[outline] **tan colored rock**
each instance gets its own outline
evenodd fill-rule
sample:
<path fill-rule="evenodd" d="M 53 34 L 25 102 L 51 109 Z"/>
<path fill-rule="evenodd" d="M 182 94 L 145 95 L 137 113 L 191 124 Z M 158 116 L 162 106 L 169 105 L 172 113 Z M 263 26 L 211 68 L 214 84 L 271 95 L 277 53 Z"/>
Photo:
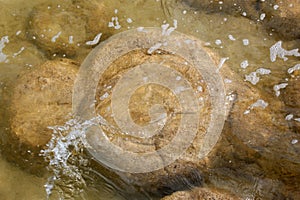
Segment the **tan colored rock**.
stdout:
<path fill-rule="evenodd" d="M 47 127 L 64 124 L 68 118 L 68 114 L 72 112 L 72 91 L 78 68 L 78 64 L 72 60 L 64 59 L 57 60 L 48 61 L 41 65 L 25 72 L 18 76 L 13 85 L 9 87 L 12 92 L 6 96 L 11 99 L 6 99 L 3 103 L 7 103 L 8 107 L 5 116 L 1 116 L 5 121 L 6 125 L 9 124 L 9 128 L 5 129 L 1 137 L 1 149 L 3 157 L 19 166 L 27 171 L 41 176 L 45 171 L 46 162 L 40 155 L 41 151 L 49 141 L 53 131 Z"/>
<path fill-rule="evenodd" d="M 14 115 L 12 119 L 12 130 L 20 140 L 20 141 L 33 146 L 42 146 L 46 144 L 51 137 L 51 131 L 46 127 L 64 123 L 64 118 L 71 112 L 72 92 L 73 83 L 75 79 L 77 71 L 77 64 L 70 60 L 64 59 L 62 60 L 48 61 L 41 66 L 28 73 L 20 76 L 16 84 L 12 101 L 11 110 Z"/>
<path fill-rule="evenodd" d="M 77 63 L 67 59 L 62 59 L 60 60 L 48 61 L 40 66 L 20 75 L 16 81 L 13 90 L 13 94 L 11 98 L 10 111 L 10 131 L 4 144 L 4 155 L 9 159 L 24 167 L 33 167 L 33 172 L 41 170 L 40 165 L 43 165 L 43 158 L 38 158 L 41 149 L 44 148 L 47 143 L 51 138 L 52 132 L 48 127 L 62 124 L 67 120 L 68 116 L 72 111 L 72 95 L 73 83 L 76 77 L 78 67 Z"/>
<path fill-rule="evenodd" d="M 253 187 L 261 173 L 279 179 L 288 179 L 299 174 L 298 155 L 298 146 L 290 147 L 290 140 L 294 133 L 290 132 L 282 111 L 285 107 L 281 101 L 260 91 L 234 73 L 226 64 L 219 66 L 220 58 L 195 38 L 176 32 L 165 37 L 161 29 L 133 30 L 117 35 L 96 47 L 82 65 L 73 93 L 75 113 L 88 120 L 98 113 L 105 119 L 100 124 L 106 137 L 102 137 L 95 131 L 86 132 L 89 144 L 88 151 L 102 166 L 96 167 L 113 181 L 120 184 L 126 191 L 126 184 L 135 192 L 140 189 L 152 195 L 161 197 L 174 192 L 208 184 L 222 188 L 235 194 L 245 193 L 244 188 Z M 21 162 L 28 159 L 27 165 L 38 167 L 37 162 L 45 164 L 42 159 L 36 159 L 42 146 L 51 138 L 51 132 L 46 126 L 57 125 L 65 122 L 65 118 L 71 110 L 71 101 L 73 82 L 76 75 L 76 64 L 69 60 L 48 61 L 40 67 L 20 77 L 17 82 L 12 100 L 11 135 L 8 142 L 11 146 L 5 150 L 14 152 L 14 158 L 11 152 L 6 153 L 10 158 Z M 137 124 L 143 127 L 149 124 L 159 125 L 163 118 L 167 119 L 163 128 L 154 137 L 142 138 L 139 132 L 133 134 L 136 128 L 131 124 Z M 179 123 L 185 132 L 169 150 L 163 149 L 178 136 Z M 139 157 L 146 152 L 155 152 L 152 157 L 139 162 Z M 130 115 L 134 123 L 127 121 L 122 124 L 119 120 L 123 120 L 124 113 Z M 191 106 L 184 106 L 195 99 L 199 106 L 198 110 Z M 182 118 L 195 114 L 197 121 L 193 118 L 182 123 Z M 187 132 L 195 128 L 190 121 L 199 123 L 194 132 Z M 191 84 L 173 88 L 178 83 L 184 84 L 183 80 Z M 137 153 L 132 157 L 124 152 Z M 269 195 L 265 194 L 254 194 L 258 197 Z M 283 162 L 285 167 L 276 167 Z M 187 149 L 181 149 L 182 145 L 187 145 Z M 118 102 L 117 107 L 113 107 L 114 102 Z M 221 181 L 228 184 L 217 185 Z M 114 152 L 121 148 L 120 154 Z M 30 150 L 20 153 L 21 149 Z M 206 135 L 212 136 L 207 140 Z M 265 189 L 267 184 L 262 184 Z M 128 100 L 126 94 L 130 94 Z M 196 136 L 191 138 L 192 133 Z M 194 93 L 184 93 L 190 91 Z"/>
<path fill-rule="evenodd" d="M 101 125 L 107 137 L 102 139 L 94 132 L 87 133 L 88 140 L 92 148 L 88 150 L 100 164 L 112 168 L 111 162 L 118 160 L 122 167 L 114 170 L 120 177 L 131 185 L 135 185 L 154 195 L 163 196 L 179 190 L 183 190 L 191 186 L 200 186 L 207 181 L 211 171 L 218 171 L 223 167 L 230 167 L 230 163 L 235 161 L 237 155 L 239 159 L 251 160 L 255 167 L 246 173 L 250 176 L 260 171 L 264 171 L 267 175 L 272 167 L 268 163 L 281 161 L 280 151 L 284 154 L 291 156 L 291 161 L 285 160 L 286 169 L 290 173 L 299 173 L 298 169 L 293 167 L 293 159 L 297 159 L 298 154 L 296 149 L 289 152 L 282 150 L 291 143 L 287 138 L 290 134 L 287 123 L 284 118 L 284 105 L 280 100 L 262 92 L 243 80 L 225 64 L 217 69 L 221 59 L 209 49 L 204 48 L 200 40 L 175 32 L 164 38 L 161 33 L 161 29 L 145 29 L 141 31 L 132 30 L 116 36 L 94 49 L 82 65 L 78 84 L 75 88 L 78 98 L 75 102 L 75 110 L 83 116 L 94 116 L 89 113 L 94 110 L 106 120 Z M 115 154 L 115 147 L 111 146 L 102 153 L 105 144 L 99 143 L 105 141 L 127 151 L 141 154 L 162 149 L 174 139 L 180 120 L 184 115 L 180 110 L 180 105 L 177 94 L 159 84 L 150 82 L 139 87 L 130 81 L 137 79 L 144 79 L 140 83 L 147 83 L 147 78 L 152 78 L 145 69 L 130 71 L 134 68 L 138 69 L 150 63 L 155 63 L 176 71 L 182 75 L 177 80 L 184 78 L 190 83 L 196 97 L 201 105 L 199 125 L 195 138 L 190 141 L 187 133 L 181 140 L 189 142 L 189 147 L 172 164 L 166 164 L 163 168 L 147 172 L 137 171 L 154 163 L 160 164 L 161 160 L 154 156 L 139 163 L 138 157 L 130 159 L 121 150 L 120 154 Z M 212 114 L 214 98 L 218 98 L 222 93 L 222 86 L 214 90 L 219 92 L 212 95 L 209 87 L 213 88 L 217 85 L 211 84 L 215 77 L 209 76 L 215 73 L 219 74 L 225 86 L 225 91 L 228 100 L 218 107 L 218 116 L 225 116 L 219 120 L 212 120 L 218 124 L 227 119 L 221 135 L 217 135 L 217 129 L 209 142 L 205 142 L 205 137 Z M 120 127 L 118 116 L 130 115 L 134 123 L 143 126 L 155 121 L 156 117 L 165 112 L 168 121 L 159 134 L 147 139 L 136 136 L 131 136 L 132 132 L 123 130 L 124 126 L 130 130 L 131 122 L 127 121 Z M 238 193 L 240 185 L 238 174 L 231 172 L 227 175 L 232 178 L 234 183 L 232 188 L 225 188 Z M 203 68 L 210 67 L 212 74 L 204 76 L 200 70 L 196 70 L 194 66 L 200 63 L 206 63 Z M 209 153 L 199 158 L 200 151 L 206 148 L 203 144 L 211 143 L 214 147 L 214 142 L 218 142 L 213 149 L 206 149 Z M 95 108 L 90 108 L 91 102 L 82 102 L 83 98 L 96 100 Z M 121 98 L 118 109 L 113 110 L 114 98 Z M 247 168 L 236 160 L 234 169 Z M 168 152 L 170 156 L 179 149 L 181 145 L 174 145 L 173 151 Z M 156 109 L 149 109 L 157 104 L 161 104 L 164 108 Z M 162 74 L 169 75 L 163 71 L 156 70 L 158 78 Z M 176 86 L 176 79 L 162 78 L 170 81 Z M 192 96 L 186 94 L 184 99 L 188 102 Z M 157 47 L 158 41 L 162 44 L 149 53 L 152 47 Z M 87 86 L 100 78 L 98 84 Z M 128 93 L 132 94 L 129 99 L 125 99 Z M 193 52 L 200 50 L 195 57 Z M 91 89 L 85 92 L 82 87 Z M 182 53 L 187 49 L 190 54 Z M 277 148 L 282 144 L 284 140 L 283 148 Z M 235 141 L 228 144 L 228 140 Z M 200 93 L 198 85 L 202 88 Z M 164 156 L 162 151 L 159 156 Z M 132 38 L 128 42 L 126 38 Z M 119 48 L 113 48 L 116 44 Z M 114 92 L 118 92 L 114 97 Z"/>
<path fill-rule="evenodd" d="M 56 56 L 67 57 L 74 56 L 81 49 L 91 47 L 85 43 L 93 40 L 98 34 L 102 33 L 102 40 L 110 36 L 111 34 L 108 27 L 108 23 L 110 19 L 107 13 L 106 7 L 102 2 L 98 2 L 93 0 L 85 1 L 67 0 L 65 1 L 53 1 L 41 4 L 35 7 L 32 11 L 30 15 L 28 27 L 28 38 L 34 42 L 50 56 Z"/>
<path fill-rule="evenodd" d="M 242 199 L 235 196 L 223 191 L 223 192 L 208 188 L 195 188 L 189 191 L 182 191 L 176 192 L 169 196 L 162 198 L 162 200 L 237 200 Z"/>

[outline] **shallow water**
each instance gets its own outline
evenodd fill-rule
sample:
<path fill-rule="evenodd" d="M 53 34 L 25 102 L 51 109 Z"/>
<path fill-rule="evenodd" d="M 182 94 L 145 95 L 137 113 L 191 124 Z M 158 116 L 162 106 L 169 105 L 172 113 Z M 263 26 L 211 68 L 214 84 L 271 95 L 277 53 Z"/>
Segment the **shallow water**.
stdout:
<path fill-rule="evenodd" d="M 244 17 L 236 17 L 222 13 L 208 14 L 202 11 L 196 11 L 176 1 L 166 0 L 132 0 L 128 1 L 122 0 L 113 0 L 115 1 L 103 0 L 111 17 L 117 16 L 120 21 L 121 28 L 112 31 L 115 33 L 139 27 L 159 27 L 163 24 L 168 23 L 173 26 L 174 20 L 177 20 L 177 31 L 192 35 L 205 42 L 207 47 L 217 54 L 219 54 L 220 60 L 220 68 L 223 61 L 241 77 L 241 79 L 260 68 L 267 70 L 271 70 L 270 73 L 258 75 L 260 78 L 259 82 L 254 86 L 269 95 L 265 100 L 267 102 L 272 102 L 273 98 L 277 98 L 273 86 L 285 82 L 290 78 L 287 73 L 287 70 L 299 62 L 299 58 L 291 56 L 286 62 L 278 58 L 275 63 L 270 60 L 270 47 L 279 41 L 278 39 L 268 32 L 260 25 Z M 9 86 L 13 85 L 17 76 L 24 71 L 30 70 L 38 66 L 48 59 L 40 49 L 26 39 L 26 31 L 28 16 L 32 8 L 36 5 L 42 2 L 48 2 L 45 0 L 29 1 L 21 0 L 0 0 L 0 4 L 3 10 L 0 14 L 0 52 L 0 94 L 2 99 L 10 101 L 8 97 L 10 95 Z M 34 175 L 30 175 L 11 163 L 0 157 L 0 199 L 41 199 L 46 198 L 46 193 L 44 187 L 48 177 L 38 177 Z M 77 199 L 122 199 L 118 193 L 102 180 L 102 183 L 98 183 L 98 187 L 86 189 Z M 254 185 L 251 189 L 245 189 L 245 195 L 251 199 L 251 193 L 259 192 L 259 186 Z M 294 49 L 298 44 L 294 41 L 283 42 L 283 48 L 288 49 Z M 219 186 L 225 181 L 221 178 L 217 177 L 209 181 Z M 84 51 L 75 59 L 80 62 L 87 55 L 88 51 Z M 5 132 L 9 124 L 2 124 L 1 132 Z M 0 108 L 2 114 L 6 109 L 5 105 Z M 248 63 L 247 67 L 241 67 L 241 63 Z M 230 182 L 222 188 L 231 187 Z M 279 186 L 271 181 L 275 188 Z M 5 45 L 1 52 L 1 44 Z M 5 43 L 6 35 L 9 41 Z M 257 180 L 253 182 L 259 185 Z M 57 196 L 51 198 L 55 199 Z"/>

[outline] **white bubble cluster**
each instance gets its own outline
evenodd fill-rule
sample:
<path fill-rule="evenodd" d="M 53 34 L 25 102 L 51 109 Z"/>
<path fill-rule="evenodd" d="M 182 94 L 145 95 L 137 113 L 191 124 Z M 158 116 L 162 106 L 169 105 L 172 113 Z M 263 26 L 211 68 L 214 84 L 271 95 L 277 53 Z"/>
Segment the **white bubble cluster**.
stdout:
<path fill-rule="evenodd" d="M 8 43 L 9 41 L 8 36 L 3 36 L 0 41 L 0 63 L 6 61 L 7 55 L 2 52 L 3 48 L 5 47 L 5 43 Z"/>
<path fill-rule="evenodd" d="M 63 126 L 59 126 L 47 127 L 53 131 L 52 137 L 46 146 L 47 148 L 41 151 L 41 154 L 48 163 L 48 170 L 53 175 L 48 178 L 48 182 L 44 185 L 46 192 L 49 197 L 54 189 L 59 191 L 63 195 L 67 195 L 67 192 L 72 193 L 71 196 L 73 196 L 80 193 L 86 184 L 84 179 L 80 168 L 88 166 L 88 160 L 84 158 L 83 153 L 84 148 L 88 146 L 85 139 L 85 130 L 90 127 L 94 125 L 99 124 L 102 119 L 103 118 L 97 117 L 90 120 L 83 122 L 81 122 L 75 119 L 68 120 Z M 72 182 L 72 184 L 68 185 L 68 191 L 64 191 L 66 181 L 67 182 Z"/>
<path fill-rule="evenodd" d="M 299 54 L 298 49 L 288 50 L 284 50 L 286 49 L 282 48 L 282 41 L 278 41 L 278 42 L 274 44 L 274 45 L 270 47 L 270 60 L 273 62 L 275 62 L 277 57 L 278 57 L 284 60 L 285 61 L 289 59 L 285 56 L 294 56 L 298 57 L 300 56 L 300 52 Z"/>
<path fill-rule="evenodd" d="M 248 108 L 244 113 L 245 114 L 249 114 L 252 109 L 260 107 L 260 108 L 265 109 L 269 104 L 263 100 L 262 99 L 258 99 L 255 103 L 251 104 Z"/>
<path fill-rule="evenodd" d="M 249 73 L 251 74 L 245 75 L 245 80 L 250 82 L 251 84 L 255 85 L 259 82 L 260 78 L 258 75 L 267 75 L 271 73 L 271 70 L 263 68 L 260 68 L 258 69 L 254 72 Z"/>

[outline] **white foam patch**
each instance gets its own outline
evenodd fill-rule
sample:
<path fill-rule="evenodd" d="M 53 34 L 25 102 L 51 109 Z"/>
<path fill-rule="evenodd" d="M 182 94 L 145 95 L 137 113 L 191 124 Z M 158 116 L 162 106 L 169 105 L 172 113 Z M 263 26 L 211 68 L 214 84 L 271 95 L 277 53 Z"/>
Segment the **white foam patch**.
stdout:
<path fill-rule="evenodd" d="M 25 49 L 25 47 L 21 47 L 21 49 L 17 52 L 13 54 L 13 58 L 14 58 L 22 53 Z"/>
<path fill-rule="evenodd" d="M 271 73 L 271 70 L 263 68 L 260 68 L 256 70 L 257 73 L 263 75 L 267 75 Z"/>
<path fill-rule="evenodd" d="M 215 40 L 215 42 L 216 45 L 221 45 L 222 43 L 223 42 L 219 39 Z"/>
<path fill-rule="evenodd" d="M 255 85 L 259 82 L 260 78 L 258 75 L 267 75 L 271 73 L 271 70 L 263 68 L 260 68 L 258 69 L 254 72 L 249 73 L 251 74 L 245 75 L 245 80 L 250 82 L 251 84 Z"/>
<path fill-rule="evenodd" d="M 289 121 L 293 119 L 294 115 L 292 114 L 288 114 L 285 118 L 285 120 Z"/>
<path fill-rule="evenodd" d="M 126 22 L 127 20 L 127 23 L 132 23 L 134 21 L 130 18 L 127 18 Z"/>
<path fill-rule="evenodd" d="M 282 41 L 278 41 L 278 42 L 274 44 L 274 45 L 270 47 L 270 60 L 273 62 L 275 62 L 277 58 L 278 57 L 284 60 L 285 61 L 289 59 L 285 56 L 292 56 L 299 57 L 300 55 L 299 51 L 298 53 L 298 48 L 296 49 L 288 50 L 284 50 L 286 49 L 282 48 Z"/>
<path fill-rule="evenodd" d="M 275 90 L 275 95 L 278 97 L 280 94 L 280 89 L 282 89 L 287 88 L 285 87 L 289 84 L 287 83 L 280 83 L 282 84 L 274 85 L 273 88 L 274 92 Z"/>
<path fill-rule="evenodd" d="M 249 65 L 248 60 L 245 60 L 240 63 L 240 67 L 244 69 L 248 67 Z"/>
<path fill-rule="evenodd" d="M 260 20 L 264 20 L 266 16 L 265 12 L 264 14 L 263 12 L 260 16 Z"/>
<path fill-rule="evenodd" d="M 245 80 L 250 82 L 251 84 L 255 85 L 259 82 L 260 78 L 257 76 L 257 72 L 251 72 L 250 74 L 246 75 L 245 76 Z"/>
<path fill-rule="evenodd" d="M 248 46 L 250 42 L 249 41 L 248 39 L 243 39 L 242 42 L 243 40 L 243 45 Z"/>
<path fill-rule="evenodd" d="M 269 104 L 263 100 L 262 99 L 258 99 L 255 103 L 251 104 L 248 108 L 244 113 L 245 114 L 249 114 L 251 111 L 252 110 L 255 108 L 260 108 L 265 109 Z"/>
<path fill-rule="evenodd" d="M 236 40 L 233 35 L 228 35 L 228 37 L 231 41 L 235 41 Z"/>
<path fill-rule="evenodd" d="M 54 42 L 52 43 L 56 42 L 57 38 L 58 39 L 62 32 L 61 31 L 59 32 L 51 38 L 51 42 Z"/>
<path fill-rule="evenodd" d="M 89 45 L 94 45 L 98 44 L 101 38 L 102 34 L 103 33 L 99 33 L 99 35 L 98 33 L 92 41 L 88 41 L 84 44 Z"/>
<path fill-rule="evenodd" d="M 288 73 L 291 74 L 295 71 L 298 70 L 300 70 L 300 64 L 296 64 L 296 65 L 288 69 Z"/>
<path fill-rule="evenodd" d="M 51 194 L 53 189 L 56 189 L 61 192 L 62 197 L 68 197 L 80 194 L 82 192 L 82 188 L 87 186 L 83 174 L 82 169 L 87 167 L 89 165 L 89 161 L 84 155 L 84 149 L 91 148 L 86 139 L 86 130 L 93 126 L 97 126 L 102 125 L 109 129 L 113 134 L 117 131 L 115 127 L 113 127 L 106 122 L 100 115 L 96 117 L 82 122 L 77 119 L 72 119 L 68 121 L 62 126 L 55 126 L 47 127 L 53 131 L 51 140 L 47 144 L 45 149 L 41 151 L 40 156 L 43 156 L 48 163 L 48 169 L 51 175 L 48 179 L 47 183 L 44 185 L 48 199 Z M 105 139 L 109 140 L 106 136 L 105 134 Z"/>
<path fill-rule="evenodd" d="M 225 57 L 220 59 L 220 63 L 219 63 L 217 71 L 219 71 L 223 66 L 228 59 L 229 61 L 229 57 Z"/>
<path fill-rule="evenodd" d="M 231 82 L 232 84 L 232 80 L 227 78 L 225 78 L 224 81 L 224 83 L 230 84 Z"/>
<path fill-rule="evenodd" d="M 144 27 L 138 27 L 137 30 L 138 32 L 142 32 L 147 33 L 147 29 L 146 31 Z"/>
<path fill-rule="evenodd" d="M 114 17 L 112 17 L 110 22 L 108 23 L 108 27 L 116 29 L 120 29 L 121 27 L 120 22 L 119 24 L 118 17 L 116 16 Z"/>
<path fill-rule="evenodd" d="M 109 95 L 106 91 L 100 98 L 101 101 L 109 97 Z"/>
<path fill-rule="evenodd" d="M 163 44 L 161 43 L 156 43 L 156 44 L 149 48 L 147 51 L 148 54 L 151 54 L 160 48 Z"/>
<path fill-rule="evenodd" d="M 291 142 L 291 144 L 295 145 L 296 144 L 299 142 L 297 139 L 293 139 Z"/>
<path fill-rule="evenodd" d="M 73 44 L 74 43 L 73 39 L 74 37 L 73 36 L 69 36 L 69 44 Z"/>
<path fill-rule="evenodd" d="M 162 35 L 164 36 L 168 36 L 174 31 L 177 29 L 177 20 L 174 19 L 173 22 L 173 28 L 172 26 L 171 28 L 169 24 L 165 24 L 161 25 L 162 31 Z"/>
<path fill-rule="evenodd" d="M 0 63 L 3 62 L 5 62 L 7 58 L 7 55 L 2 52 L 3 48 L 4 50 L 5 44 L 9 42 L 8 36 L 3 36 L 0 41 Z"/>

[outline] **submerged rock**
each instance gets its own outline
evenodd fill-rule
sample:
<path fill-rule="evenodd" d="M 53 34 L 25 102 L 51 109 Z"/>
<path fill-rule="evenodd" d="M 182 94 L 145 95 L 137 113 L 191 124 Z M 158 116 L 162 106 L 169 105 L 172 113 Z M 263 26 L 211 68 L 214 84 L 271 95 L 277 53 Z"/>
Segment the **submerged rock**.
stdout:
<path fill-rule="evenodd" d="M 203 11 L 207 13 L 218 13 L 222 12 L 233 15 L 238 16 L 242 16 L 247 17 L 253 19 L 257 19 L 259 15 L 259 2 L 256 0 L 251 0 L 247 1 L 241 0 L 218 1 L 205 0 L 182 0 L 183 2 L 192 7 Z"/>
<path fill-rule="evenodd" d="M 217 56 L 208 49 L 204 48 L 202 42 L 194 38 L 170 30 L 152 29 L 145 28 L 122 33 L 111 38 L 105 43 L 96 47 L 81 66 L 79 80 L 75 86 L 75 112 L 84 119 L 92 118 L 96 113 L 103 117 L 100 128 L 105 132 L 100 133 L 98 128 L 87 132 L 90 154 L 102 165 L 110 169 L 129 184 L 139 187 L 153 195 L 163 196 L 179 190 L 183 190 L 209 182 L 220 188 L 224 187 L 211 180 L 210 174 L 218 176 L 218 172 L 228 169 L 228 177 L 233 183 L 231 188 L 225 188 L 233 193 L 248 195 L 253 193 L 246 194 L 241 185 L 246 187 L 255 185 L 256 177 L 261 173 L 268 177 L 283 178 L 289 178 L 291 174 L 300 174 L 298 165 L 294 163 L 299 161 L 298 148 L 290 149 L 290 137 L 294 136 L 284 118 L 284 105 L 280 100 L 260 91 L 253 86 L 242 80 Z M 196 114 L 196 118 L 185 121 L 184 116 Z M 247 177 L 248 183 L 239 183 L 239 177 Z M 179 126 L 184 127 L 185 136 L 180 137 Z M 272 163 L 278 164 L 283 162 L 285 166 L 277 169 Z M 199 110 L 193 104 L 187 105 L 194 100 L 200 105 Z M 182 86 L 180 81 L 187 81 L 190 86 Z M 239 173 L 234 172 L 229 169 L 240 169 Z M 157 130 L 158 134 L 151 135 L 153 130 Z M 198 123 L 199 127 L 194 131 L 194 125 Z M 253 163 L 252 168 L 244 163 Z M 125 38 L 132 38 L 128 42 Z M 82 87 L 89 89 L 83 91 Z M 112 49 L 108 53 L 107 48 Z M 289 147 L 289 151 L 283 150 Z M 263 197 L 269 194 L 263 193 Z"/>
<path fill-rule="evenodd" d="M 296 186 L 299 181 L 299 146 L 291 144 L 291 140 L 297 135 L 291 131 L 285 118 L 284 104 L 279 99 L 264 93 L 243 80 L 228 67 L 225 62 L 196 38 L 175 32 L 173 27 L 162 27 L 162 29 L 154 28 L 144 28 L 121 33 L 112 37 L 95 48 L 89 55 L 81 66 L 73 92 L 72 91 L 77 70 L 76 64 L 69 60 L 61 60 L 49 61 L 32 71 L 21 76 L 17 81 L 11 103 L 11 134 L 6 142 L 12 146 L 5 148 L 7 156 L 19 162 L 25 162 L 24 166 L 32 165 L 36 168 L 45 163 L 41 159 L 35 159 L 40 151 L 49 140 L 52 132 L 46 127 L 64 123 L 73 103 L 74 114 L 84 122 L 100 116 L 100 121 L 88 128 L 84 128 L 86 139 L 86 148 L 90 157 L 92 157 L 91 166 L 98 178 L 108 177 L 114 185 L 120 186 L 127 192 L 144 192 L 153 196 L 163 197 L 179 190 L 185 190 L 204 185 L 227 190 L 241 198 L 265 198 L 271 190 L 273 198 L 290 196 L 294 189 L 286 187 L 282 190 L 281 183 L 293 182 Z M 271 188 L 262 179 L 278 180 L 277 188 Z M 77 154 L 71 144 L 70 152 Z M 29 151 L 20 153 L 20 147 Z M 262 191 L 256 192 L 256 186 Z"/>
<path fill-rule="evenodd" d="M 32 11 L 30 15 L 28 27 L 28 38 L 35 43 L 51 57 L 53 56 L 68 57 L 74 56 L 81 49 L 90 47 L 91 45 L 95 45 L 100 41 L 100 37 L 103 39 L 109 37 L 111 34 L 108 27 L 109 18 L 106 7 L 102 2 L 92 0 L 86 1 L 69 0 L 61 1 L 57 0 L 41 4 L 35 7 Z M 87 42 L 92 41 L 94 42 L 87 43 Z"/>
<path fill-rule="evenodd" d="M 97 47 L 86 59 L 81 67 L 78 81 L 75 86 L 74 101 L 75 113 L 86 120 L 93 117 L 92 113 L 96 113 L 103 117 L 101 127 L 105 132 L 107 138 L 102 138 L 96 130 L 86 132 L 87 140 L 90 146 L 89 151 L 95 160 L 109 168 L 113 168 L 115 173 L 130 185 L 134 185 L 151 194 L 162 196 L 185 188 L 190 185 L 202 185 L 201 173 L 198 169 L 198 155 L 203 137 L 210 122 L 211 112 L 219 123 L 212 123 L 210 133 L 220 134 L 227 112 L 227 108 L 224 91 L 222 87 L 223 82 L 215 71 L 209 69 L 213 64 L 204 50 L 200 49 L 201 53 L 197 60 L 204 59 L 202 70 L 207 73 L 207 77 L 203 77 L 196 68 L 192 67 L 190 62 L 196 63 L 187 52 L 194 51 L 187 49 L 188 45 L 196 45 L 194 38 L 186 38 L 178 33 L 173 37 L 164 37 L 161 29 L 143 29 L 143 31 L 135 30 L 122 33 L 110 39 L 104 44 Z M 220 86 L 218 95 L 212 88 L 208 89 L 208 85 L 213 87 Z M 190 151 L 182 156 L 182 161 L 180 156 L 191 144 Z M 183 51 L 172 49 L 177 45 L 182 45 Z M 167 144 L 177 137 L 175 146 Z M 148 151 L 151 155 L 141 162 Z M 215 99 L 210 99 L 209 93 L 214 93 Z M 132 119 L 127 118 L 127 108 Z M 199 113 L 202 113 L 202 118 L 197 120 Z M 180 125 L 185 128 L 178 133 Z M 156 43 L 161 40 L 166 46 Z M 221 109 L 212 108 L 210 104 Z M 134 151 L 133 155 L 125 153 Z M 186 121 L 191 115 L 190 122 Z M 197 139 L 193 142 L 194 135 Z M 212 141 L 212 146 L 217 141 Z M 171 153 L 168 147 L 173 149 Z M 94 88 L 96 92 L 93 97 Z M 91 107 L 94 103 L 96 107 Z M 177 159 L 181 160 L 173 163 Z M 110 51 L 105 50 L 109 47 Z M 81 98 L 89 100 L 85 101 Z"/>
<path fill-rule="evenodd" d="M 230 194 L 223 191 L 219 191 L 207 188 L 195 188 L 189 191 L 182 191 L 176 192 L 169 196 L 162 198 L 162 200 L 212 200 L 210 199 L 217 200 L 235 200 L 242 199 Z"/>
<path fill-rule="evenodd" d="M 63 124 L 68 116 L 72 111 L 72 90 L 78 67 L 77 63 L 67 59 L 62 59 L 60 60 L 48 61 L 38 67 L 19 76 L 13 89 L 13 94 L 11 98 L 10 113 L 10 121 L 11 125 L 10 130 L 10 134 L 7 138 L 4 144 L 4 155 L 10 160 L 12 160 L 23 167 L 34 168 L 31 170 L 41 170 L 39 165 L 43 163 L 43 158 L 38 159 L 41 148 L 45 148 L 45 146 L 51 138 L 52 132 L 48 127 Z"/>
<path fill-rule="evenodd" d="M 261 3 L 261 13 L 265 14 L 266 18 L 263 24 L 270 30 L 278 34 L 280 38 L 288 40 L 299 39 L 300 39 L 300 4 L 298 0 L 285 1 L 275 0 L 268 0 L 266 1 Z"/>
<path fill-rule="evenodd" d="M 209 13 L 226 13 L 231 15 L 247 17 L 257 22 L 261 22 L 264 27 L 270 31 L 276 33 L 281 39 L 288 40 L 300 39 L 300 5 L 298 0 L 287 1 L 273 0 L 258 1 L 256 0 L 247 1 L 241 0 L 219 1 L 203 0 L 183 0 L 183 2 L 192 7 L 203 11 Z"/>

